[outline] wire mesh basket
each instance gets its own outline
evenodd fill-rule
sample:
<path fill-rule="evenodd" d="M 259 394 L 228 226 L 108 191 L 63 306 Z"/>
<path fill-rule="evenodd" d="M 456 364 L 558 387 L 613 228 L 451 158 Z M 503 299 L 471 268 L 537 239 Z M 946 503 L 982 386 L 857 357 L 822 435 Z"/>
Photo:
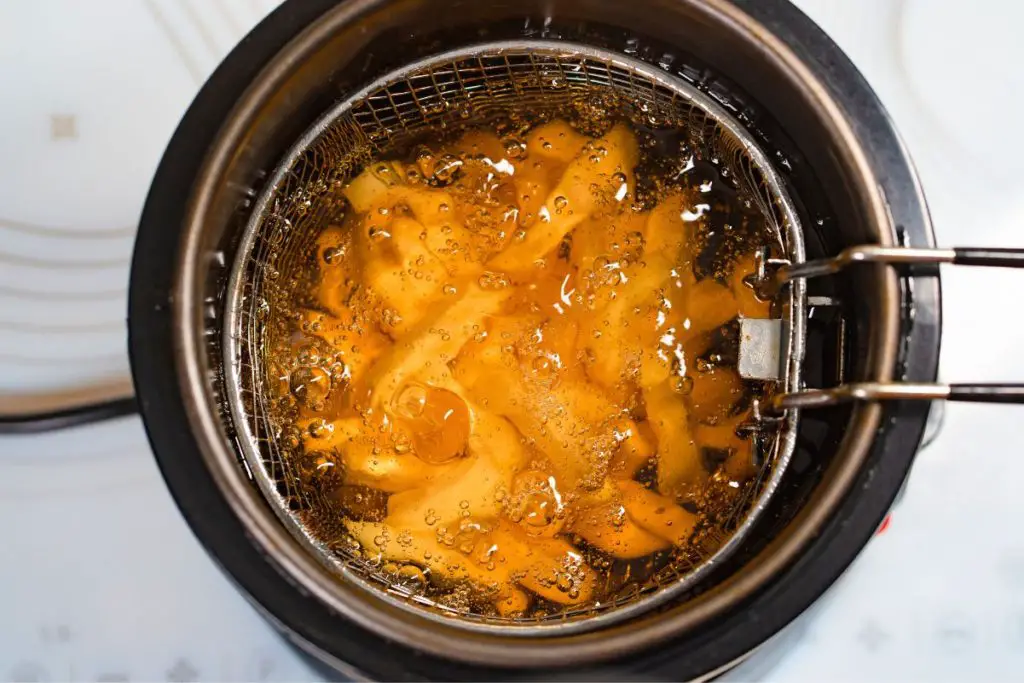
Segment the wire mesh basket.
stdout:
<path fill-rule="evenodd" d="M 430 130 L 464 128 L 514 113 L 536 117 L 553 116 L 579 103 L 621 111 L 652 128 L 683 131 L 694 157 L 716 164 L 735 189 L 762 215 L 776 235 L 775 250 L 796 265 L 805 260 L 799 218 L 780 178 L 748 132 L 723 107 L 689 83 L 630 57 L 580 45 L 532 41 L 485 44 L 443 54 L 409 65 L 382 78 L 335 106 L 293 146 L 271 177 L 254 207 L 233 266 L 228 290 L 223 344 L 227 395 L 244 467 L 287 527 L 323 563 L 345 580 L 362 586 L 398 606 L 437 618 L 455 618 L 468 629 L 494 630 L 519 635 L 590 630 L 666 603 L 692 588 L 738 545 L 761 513 L 784 473 L 794 447 L 796 412 L 754 424 L 762 458 L 758 476 L 731 510 L 723 534 L 705 552 L 693 551 L 688 561 L 664 566 L 644 588 L 594 606 L 526 621 L 452 611 L 396 584 L 342 541 L 342 529 L 324 530 L 323 521 L 312 523 L 323 503 L 314 492 L 295 483 L 301 479 L 273 416 L 266 367 L 277 330 L 267 317 L 282 273 L 293 272 L 309 255 L 321 230 L 337 221 L 347 208 L 339 190 L 371 161 L 408 145 Z M 787 393 L 797 385 L 802 358 L 805 293 L 802 280 L 795 280 L 780 293 L 775 306 L 783 318 L 778 391 Z"/>

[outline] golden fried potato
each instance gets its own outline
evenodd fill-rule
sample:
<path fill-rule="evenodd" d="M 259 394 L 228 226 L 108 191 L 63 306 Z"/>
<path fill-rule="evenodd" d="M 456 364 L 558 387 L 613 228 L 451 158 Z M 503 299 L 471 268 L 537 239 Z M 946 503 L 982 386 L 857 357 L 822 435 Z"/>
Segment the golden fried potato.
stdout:
<path fill-rule="evenodd" d="M 686 317 L 693 298 L 699 305 L 707 300 L 706 286 L 695 287 L 685 248 L 686 224 L 676 217 L 677 226 L 664 218 L 671 202 L 663 202 L 650 215 L 629 211 L 610 229 L 602 232 L 584 224 L 574 234 L 573 255 L 583 272 L 598 274 L 591 264 L 596 263 L 605 271 L 596 281 L 594 311 L 584 309 L 580 337 L 589 353 L 588 375 L 603 387 L 621 396 L 622 382 L 635 383 L 637 366 L 643 365 L 647 383 L 655 382 L 652 371 L 658 366 L 665 380 L 684 343 L 697 333 L 700 326 Z M 623 255 L 635 261 L 619 273 L 615 259 Z M 711 322 L 717 326 L 722 315 L 734 317 L 735 311 L 714 316 Z M 662 238 L 669 231 L 676 231 L 674 239 Z M 592 222 L 600 224 L 603 220 L 595 218 Z"/>
<path fill-rule="evenodd" d="M 319 304 L 336 317 L 351 317 L 351 310 L 347 303 L 355 283 L 358 272 L 358 266 L 351 252 L 353 243 L 350 224 L 330 226 L 319 235 L 317 241 L 317 250 L 320 278 L 316 288 L 317 299 Z"/>
<path fill-rule="evenodd" d="M 518 588 L 510 587 L 506 594 L 495 599 L 494 603 L 500 617 L 513 617 L 525 614 L 529 607 L 530 603 L 530 599 L 526 592 Z"/>
<path fill-rule="evenodd" d="M 450 187 L 460 198 L 468 195 L 475 205 L 476 210 L 486 209 L 488 204 L 515 204 L 515 190 L 514 176 L 520 169 L 508 159 L 505 145 L 493 132 L 482 130 L 471 130 L 443 149 L 441 154 L 435 158 L 436 167 L 443 171 L 447 168 L 455 171 L 448 174 L 453 181 Z M 467 218 L 471 218 L 471 213 L 466 211 Z"/>
<path fill-rule="evenodd" d="M 627 126 L 619 123 L 603 137 L 588 144 L 568 166 L 562 178 L 551 192 L 540 211 L 541 221 L 531 227 L 524 240 L 511 245 L 491 261 L 493 269 L 508 272 L 524 272 L 532 268 L 535 261 L 545 256 L 559 244 L 564 236 L 596 210 L 613 206 L 633 188 L 633 170 L 638 160 L 638 146 L 634 136 Z"/>
<path fill-rule="evenodd" d="M 543 210 L 551 189 L 557 181 L 551 179 L 550 169 L 539 163 L 528 161 L 519 165 L 513 180 L 516 193 L 516 200 L 519 224 L 524 228 L 528 229 L 542 221 L 542 217 L 546 215 Z"/>
<path fill-rule="evenodd" d="M 398 162 L 380 162 L 365 169 L 347 184 L 343 193 L 355 211 L 359 213 L 367 213 L 381 206 L 387 206 L 386 195 L 390 189 L 405 183 L 404 166 Z"/>
<path fill-rule="evenodd" d="M 539 328 L 543 339 L 538 345 L 538 354 L 549 360 L 556 370 L 563 369 L 568 377 L 577 369 L 579 327 L 577 321 L 567 316 L 557 315 L 547 319 Z M 535 360 L 535 371 L 540 370 Z"/>
<path fill-rule="evenodd" d="M 684 295 L 685 314 L 690 324 L 686 331 L 687 337 L 692 337 L 715 329 L 724 325 L 736 317 L 739 310 L 739 306 L 731 290 L 710 278 L 706 278 L 686 288 Z"/>
<path fill-rule="evenodd" d="M 445 537 L 435 527 L 401 529 L 386 522 L 359 522 L 346 520 L 346 526 L 350 534 L 362 546 L 364 557 L 378 556 L 399 563 L 411 563 L 428 568 L 432 574 L 454 581 L 470 581 L 489 595 L 497 606 L 506 603 L 510 608 L 522 605 L 522 596 L 516 594 L 515 584 L 510 575 L 512 567 L 497 561 L 491 562 L 492 556 L 487 554 L 487 534 L 470 527 L 461 531 L 461 537 L 456 537 L 460 530 L 448 534 L 451 545 L 439 541 Z"/>
<path fill-rule="evenodd" d="M 336 360 L 340 358 L 345 365 L 345 378 L 352 383 L 357 383 L 365 376 L 376 359 L 383 354 L 389 343 L 384 335 L 355 320 L 351 314 L 346 312 L 345 317 L 339 317 L 313 310 L 304 310 L 300 312 L 304 334 L 322 339 L 334 350 Z M 300 340 L 296 343 L 305 344 L 305 340 Z"/>
<path fill-rule="evenodd" d="M 397 206 L 405 205 L 417 221 L 426 226 L 439 226 L 451 222 L 456 206 L 456 201 L 450 193 L 441 189 L 435 189 L 422 185 L 409 185 L 404 187 L 394 188 L 391 192 Z M 432 240 L 430 235 L 427 239 L 429 247 Z"/>
<path fill-rule="evenodd" d="M 587 508 L 578 512 L 571 522 L 571 530 L 592 545 L 616 557 L 623 559 L 633 559 L 642 557 L 669 547 L 669 542 L 644 529 L 630 517 L 620 499 L 609 503 Z"/>
<path fill-rule="evenodd" d="M 697 516 L 688 512 L 671 499 L 653 492 L 640 483 L 630 480 L 616 481 L 616 485 L 622 494 L 622 504 L 631 520 L 646 531 L 674 545 L 685 545 L 692 534 L 697 522 Z"/>
<path fill-rule="evenodd" d="M 707 447 L 722 451 L 734 451 L 749 447 L 749 440 L 740 436 L 737 432 L 737 428 L 741 422 L 749 419 L 749 413 L 726 419 L 714 425 L 698 424 L 694 430 L 695 439 L 701 447 Z"/>
<path fill-rule="evenodd" d="M 458 524 L 462 510 L 474 516 L 487 518 L 496 517 L 501 511 L 501 506 L 496 499 L 496 492 L 507 487 L 512 477 L 499 467 L 487 456 L 471 455 L 456 464 L 444 479 L 429 486 L 421 486 L 393 494 L 388 501 L 388 523 L 405 528 L 414 528 L 424 524 L 424 520 L 434 519 L 444 525 Z"/>
<path fill-rule="evenodd" d="M 525 456 L 519 435 L 505 419 L 474 406 L 472 430 L 468 448 L 468 457 L 447 474 L 443 482 L 393 495 L 388 502 L 388 522 L 397 526 L 407 525 L 413 527 L 431 516 L 440 524 L 453 525 L 465 514 L 477 518 L 496 518 L 502 510 L 501 498 L 511 490 L 513 477 L 522 464 Z"/>
<path fill-rule="evenodd" d="M 748 441 L 747 447 L 733 452 L 727 459 L 724 464 L 724 470 L 726 474 L 731 480 L 741 482 L 747 482 L 753 479 L 757 476 L 761 469 L 753 460 L 752 449 Z"/>
<path fill-rule="evenodd" d="M 540 393 L 520 383 L 513 390 L 516 403 L 509 408 L 506 415 L 526 437 L 532 441 L 551 461 L 557 476 L 571 488 L 583 481 L 588 481 L 609 465 L 615 444 L 610 421 L 616 416 L 616 408 L 599 392 L 584 383 L 562 382 L 546 393 Z M 600 460 L 602 452 L 607 453 L 608 462 Z"/>
<path fill-rule="evenodd" d="M 504 310 L 505 314 L 513 316 L 529 316 L 533 315 L 550 316 L 549 323 L 564 320 L 566 325 L 576 325 L 576 317 L 566 313 L 574 305 L 573 296 L 575 288 L 572 271 L 564 259 L 546 259 L 543 265 L 539 264 L 529 281 L 516 284 L 508 305 Z"/>
<path fill-rule="evenodd" d="M 714 424 L 729 415 L 736 404 L 745 394 L 744 382 L 735 368 L 721 366 L 704 371 L 692 370 L 686 377 L 692 387 L 686 397 L 691 417 L 701 424 Z"/>
<path fill-rule="evenodd" d="M 649 423 L 657 438 L 657 451 L 658 491 L 667 496 L 674 496 L 688 488 L 702 483 L 708 477 L 701 460 L 699 448 L 692 436 L 689 426 L 689 412 L 681 397 L 665 382 L 644 390 L 644 396 Z"/>
<path fill-rule="evenodd" d="M 388 314 L 388 333 L 400 338 L 416 328 L 419 323 L 428 315 L 433 307 L 440 304 L 444 298 L 444 288 L 448 283 L 449 278 L 447 270 L 425 247 L 422 243 L 414 242 L 415 247 L 409 247 L 397 263 L 381 259 L 373 259 L 367 264 L 365 278 L 370 290 L 380 299 Z M 414 232 L 420 226 L 409 219 L 400 219 L 394 223 L 400 230 L 403 226 Z"/>
<path fill-rule="evenodd" d="M 496 603 L 508 600 L 516 582 L 546 599 L 563 604 L 576 604 L 591 599 L 594 586 L 594 571 L 586 566 L 581 555 L 566 542 L 558 539 L 529 538 L 508 522 L 468 522 L 453 530 L 429 529 L 403 529 L 387 523 L 347 522 L 349 531 L 368 553 L 378 552 L 387 559 L 398 562 L 412 562 L 428 566 L 432 572 L 450 579 L 472 581 L 491 593 Z"/>
<path fill-rule="evenodd" d="M 588 139 L 564 121 L 556 120 L 533 128 L 526 137 L 527 154 L 532 158 L 539 158 L 544 160 L 567 164 L 579 156 Z"/>
<path fill-rule="evenodd" d="M 661 259 L 652 257 L 643 268 L 632 269 L 626 281 L 614 289 L 615 297 L 592 314 L 583 314 L 580 332 L 581 343 L 588 352 L 587 374 L 590 378 L 609 391 L 614 391 L 627 377 L 631 367 L 636 367 L 641 363 L 644 350 L 653 346 L 659 331 L 657 321 L 658 304 L 667 272 Z"/>
<path fill-rule="evenodd" d="M 441 381 L 448 376 L 447 365 L 459 351 L 482 327 L 485 320 L 497 311 L 510 294 L 510 289 L 486 290 L 473 283 L 465 286 L 462 292 L 446 299 L 422 316 L 419 324 L 398 344 L 389 349 L 374 366 L 370 372 L 372 389 L 371 405 L 383 405 L 394 398 L 399 387 L 424 368 L 436 373 L 435 381 Z"/>
<path fill-rule="evenodd" d="M 694 253 L 698 246 L 696 236 L 696 224 L 683 218 L 684 213 L 692 206 L 693 198 L 688 192 L 674 192 L 660 199 L 656 207 L 651 210 L 645 230 L 646 251 L 651 254 L 659 254 L 678 266 L 678 273 L 684 285 L 692 284 L 694 280 L 692 269 Z"/>
<path fill-rule="evenodd" d="M 622 206 L 618 210 L 606 212 L 582 222 L 573 233 L 570 263 L 584 281 L 588 282 L 594 290 L 616 288 L 629 281 L 617 275 L 621 270 L 631 274 L 638 270 L 647 253 L 645 232 L 649 219 L 648 213 L 634 210 L 631 206 Z M 651 251 L 650 255 L 658 255 L 657 251 Z"/>
<path fill-rule="evenodd" d="M 655 437 L 646 422 L 638 424 L 631 419 L 620 419 L 613 427 L 613 432 L 618 445 L 617 451 L 613 457 L 609 471 L 610 476 L 616 479 L 628 479 L 633 477 L 643 468 L 651 464 L 656 453 L 655 442 Z"/>
<path fill-rule="evenodd" d="M 455 375 L 481 404 L 508 418 L 520 432 L 550 459 L 556 475 L 569 488 L 573 488 L 583 480 L 591 478 L 609 465 L 609 461 L 600 462 L 595 453 L 607 452 L 609 459 L 614 449 L 613 420 L 618 412 L 602 393 L 581 379 L 561 378 L 552 385 L 535 373 L 534 359 L 528 357 L 526 365 L 515 351 L 504 351 L 502 347 L 513 347 L 523 328 L 529 329 L 533 323 L 523 323 L 522 327 L 507 326 L 491 328 L 483 341 L 468 343 L 455 363 Z"/>
<path fill-rule="evenodd" d="M 379 255 L 379 246 L 387 244 L 386 240 L 368 240 L 368 233 L 372 230 L 374 235 L 390 234 L 399 254 L 406 259 L 415 258 L 423 252 L 423 248 L 444 264 L 453 275 L 459 275 L 467 266 L 465 255 L 477 238 L 466 229 L 464 212 L 459 211 L 460 203 L 449 191 L 430 187 L 424 184 L 406 182 L 402 165 L 396 163 L 392 172 L 381 175 L 377 166 L 362 172 L 344 191 L 361 218 L 358 229 L 366 263 L 373 263 Z M 404 218 L 414 220 L 418 225 L 414 230 L 408 223 L 398 226 L 394 224 Z M 418 241 L 419 245 L 413 245 L 412 240 Z"/>
<path fill-rule="evenodd" d="M 685 545 L 692 534 L 697 520 L 696 516 L 686 511 L 673 500 L 649 490 L 643 484 L 627 479 L 614 481 L 614 485 L 606 483 L 602 489 L 580 499 L 580 508 L 571 521 L 571 530 L 602 550 L 623 559 L 631 559 L 644 556 L 673 545 Z"/>
<path fill-rule="evenodd" d="M 503 513 L 505 518 L 518 525 L 528 536 L 551 538 L 561 533 L 564 527 L 567 508 L 565 497 L 562 493 L 560 484 L 551 472 L 534 461 L 531 467 L 522 469 L 513 478 L 510 491 L 503 499 Z"/>
<path fill-rule="evenodd" d="M 408 231 L 408 237 L 416 240 L 439 261 L 443 264 L 453 278 L 462 278 L 480 272 L 483 267 L 474 262 L 475 250 L 484 249 L 487 254 L 490 246 L 484 234 L 475 234 L 467 228 L 467 212 L 472 214 L 472 209 L 466 206 L 447 191 L 434 189 L 420 184 L 393 190 L 397 207 L 407 207 L 419 226 L 419 231 Z"/>
<path fill-rule="evenodd" d="M 576 604 L 588 602 L 593 596 L 596 580 L 594 572 L 585 562 L 582 554 L 563 539 L 527 536 L 523 531 L 507 521 L 501 520 L 490 539 L 498 549 L 499 561 L 505 562 L 511 571 L 511 575 L 519 584 L 543 598 L 559 604 Z"/>
<path fill-rule="evenodd" d="M 714 426 L 704 425 L 697 425 L 694 432 L 696 440 L 701 448 L 710 448 L 726 455 L 722 466 L 725 473 L 733 480 L 744 482 L 754 478 L 760 469 L 754 464 L 754 446 L 752 434 L 742 434 L 737 430 L 740 425 L 750 420 L 750 412 L 745 413 L 722 420 Z"/>
<path fill-rule="evenodd" d="M 431 465 L 418 458 L 410 449 L 401 447 L 403 443 L 408 444 L 410 436 L 381 433 L 377 428 L 367 428 L 361 418 L 350 417 L 331 421 L 324 424 L 322 420 L 309 420 L 299 423 L 303 430 L 302 436 L 307 451 L 332 450 L 340 454 L 344 470 L 345 483 L 351 485 L 363 485 L 392 493 L 433 485 L 454 468 L 454 464 Z M 310 431 L 309 427 L 315 424 L 321 428 Z"/>

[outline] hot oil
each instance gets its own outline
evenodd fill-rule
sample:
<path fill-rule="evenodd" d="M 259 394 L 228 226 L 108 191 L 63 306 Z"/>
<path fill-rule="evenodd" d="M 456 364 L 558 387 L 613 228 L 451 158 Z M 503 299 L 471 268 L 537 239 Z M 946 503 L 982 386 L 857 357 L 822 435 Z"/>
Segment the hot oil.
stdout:
<path fill-rule="evenodd" d="M 344 217 L 321 232 L 308 258 L 282 273 L 267 316 L 272 334 L 266 371 L 278 444 L 286 455 L 291 506 L 315 536 L 345 561 L 368 569 L 399 593 L 418 596 L 444 609 L 486 616 L 537 618 L 585 611 L 627 599 L 695 566 L 727 538 L 737 507 L 759 477 L 758 450 L 746 429 L 753 398 L 766 388 L 741 380 L 736 372 L 737 317 L 770 317 L 772 305 L 757 298 L 750 286 L 755 251 L 770 242 L 764 221 L 711 160 L 696 159 L 685 139 L 660 122 L 613 116 L 602 102 L 567 109 L 561 118 L 500 119 L 485 127 L 442 131 L 372 163 L 340 190 L 348 205 Z"/>

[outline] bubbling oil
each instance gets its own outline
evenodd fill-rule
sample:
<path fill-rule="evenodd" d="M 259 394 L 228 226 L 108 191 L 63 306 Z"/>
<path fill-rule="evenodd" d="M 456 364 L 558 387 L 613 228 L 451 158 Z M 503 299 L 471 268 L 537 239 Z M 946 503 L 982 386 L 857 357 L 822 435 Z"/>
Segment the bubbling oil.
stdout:
<path fill-rule="evenodd" d="M 753 398 L 768 388 L 741 379 L 736 369 L 738 317 L 771 317 L 772 305 L 758 298 L 751 285 L 755 251 L 771 241 L 763 219 L 709 160 L 696 159 L 681 136 L 614 118 L 569 114 L 439 133 L 369 165 L 341 189 L 346 215 L 323 230 L 308 258 L 278 276 L 292 285 L 270 301 L 269 323 L 279 330 L 268 350 L 266 370 L 277 439 L 300 499 L 296 513 L 325 545 L 381 578 L 393 589 L 450 610 L 487 617 L 538 618 L 590 610 L 644 592 L 666 573 L 681 574 L 719 547 L 759 472 L 758 451 L 746 430 Z"/>

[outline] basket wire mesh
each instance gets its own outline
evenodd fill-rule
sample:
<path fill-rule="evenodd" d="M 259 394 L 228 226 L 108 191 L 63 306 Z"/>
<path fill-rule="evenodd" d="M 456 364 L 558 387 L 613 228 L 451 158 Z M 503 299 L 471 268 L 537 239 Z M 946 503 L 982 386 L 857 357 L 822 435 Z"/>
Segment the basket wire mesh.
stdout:
<path fill-rule="evenodd" d="M 609 98 L 626 103 L 651 126 L 683 128 L 696 158 L 713 161 L 764 217 L 777 236 L 777 249 L 795 264 L 805 260 L 798 216 L 779 177 L 748 132 L 711 98 L 692 85 L 629 56 L 580 45 L 531 41 L 484 44 L 440 55 L 392 72 L 335 106 L 295 144 L 273 174 L 256 203 L 239 248 L 228 285 L 223 345 L 228 406 L 237 432 L 241 463 L 293 534 L 330 569 L 394 603 L 435 619 L 446 609 L 387 581 L 341 543 L 327 543 L 306 524 L 304 513 L 322 506 L 315 491 L 295 485 L 299 474 L 281 447 L 279 427 L 272 421 L 267 388 L 266 357 L 272 331 L 267 324 L 268 302 L 282 272 L 291 272 L 306 258 L 321 230 L 338 219 L 346 207 L 338 190 L 374 159 L 429 130 L 488 120 L 511 111 L 557 112 L 575 98 Z M 514 634 L 588 630 L 657 606 L 688 590 L 738 545 L 765 505 L 784 472 L 794 448 L 796 412 L 759 434 L 764 463 L 755 482 L 735 506 L 718 548 L 708 556 L 693 552 L 690 562 L 674 562 L 647 588 L 594 607 L 559 614 L 557 619 L 517 625 L 511 620 L 459 612 L 460 622 L 472 629 L 499 629 Z M 804 286 L 799 280 L 788 289 L 780 307 L 789 334 L 782 353 L 786 369 L 780 389 L 785 392 L 797 384 L 802 356 Z"/>

